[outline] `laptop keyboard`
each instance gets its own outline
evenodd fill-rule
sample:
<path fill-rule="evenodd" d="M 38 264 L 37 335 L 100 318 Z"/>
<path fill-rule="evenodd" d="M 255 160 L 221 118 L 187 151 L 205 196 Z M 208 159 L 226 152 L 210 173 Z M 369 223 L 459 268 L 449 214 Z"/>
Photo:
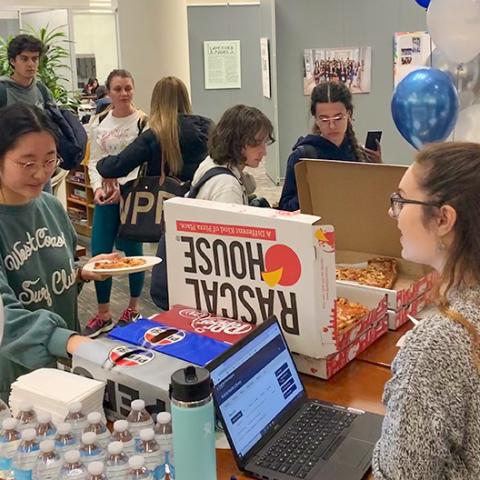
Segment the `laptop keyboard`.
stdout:
<path fill-rule="evenodd" d="M 269 448 L 261 453 L 255 465 L 299 478 L 305 478 L 330 446 L 333 440 L 330 434 L 335 433 L 337 436 L 350 425 L 357 415 L 349 412 L 327 407 L 318 403 L 310 402 L 303 411 L 296 419 Z"/>

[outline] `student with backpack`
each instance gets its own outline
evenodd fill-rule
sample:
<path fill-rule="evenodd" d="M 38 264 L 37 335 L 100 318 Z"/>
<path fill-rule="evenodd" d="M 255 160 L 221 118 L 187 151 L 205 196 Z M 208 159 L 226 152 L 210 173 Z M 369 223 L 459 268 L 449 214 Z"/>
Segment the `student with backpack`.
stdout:
<path fill-rule="evenodd" d="M 138 174 L 138 167 L 125 176 L 114 180 L 105 181 L 98 172 L 96 167 L 98 160 L 108 155 L 119 153 L 139 136 L 146 126 L 147 120 L 146 114 L 133 105 L 134 83 L 132 75 L 126 70 L 118 69 L 111 71 L 105 83 L 112 102 L 107 110 L 93 117 L 89 125 L 90 131 L 90 157 L 88 166 L 91 185 L 94 193 L 94 213 L 91 243 L 92 255 L 112 252 L 114 245 L 128 256 L 143 256 L 143 244 L 118 237 L 120 222 L 120 185 L 136 178 Z M 85 334 L 93 338 L 112 329 L 114 325 L 110 310 L 110 297 L 113 279 L 109 279 L 95 282 L 98 310 L 97 314 L 87 323 Z M 130 297 L 128 305 L 118 321 L 119 325 L 128 323 L 138 315 L 139 298 L 143 289 L 144 272 L 129 274 Z"/>
<path fill-rule="evenodd" d="M 245 167 L 257 168 L 266 154 L 266 146 L 274 142 L 273 127 L 269 119 L 258 109 L 243 105 L 237 105 L 226 110 L 209 137 L 208 150 L 209 156 L 200 164 L 194 176 L 192 184 L 188 197 L 228 203 L 249 204 L 249 195 L 253 193 L 255 189 L 254 177 L 245 171 Z M 169 309 L 165 237 L 161 237 L 156 255 L 165 260 L 152 270 L 151 296 L 156 305 L 165 310 Z"/>
<path fill-rule="evenodd" d="M 14 37 L 8 45 L 7 53 L 9 62 L 14 72 L 9 76 L 0 77 L 0 107 L 6 106 L 21 102 L 37 107 L 45 111 L 54 125 L 58 139 L 58 153 L 61 161 L 59 166 L 66 170 L 73 168 L 79 164 L 84 157 L 87 141 L 87 135 L 82 125 L 76 116 L 69 110 L 58 108 L 49 89 L 40 81 L 36 79 L 39 63 L 46 50 L 41 40 L 30 35 L 22 34 Z M 51 191 L 50 182 L 47 182 L 45 190 Z"/>
<path fill-rule="evenodd" d="M 291 154 L 288 159 L 284 185 L 278 207 L 283 210 L 294 211 L 299 209 L 296 180 L 294 167 L 301 158 L 312 158 L 358 162 L 370 162 L 377 163 L 381 162 L 381 153 L 379 145 L 377 151 L 369 150 L 360 146 L 355 135 L 352 124 L 353 106 L 351 93 L 347 86 L 338 82 L 327 81 L 316 86 L 311 93 L 310 112 L 315 121 L 311 134 L 299 138 L 294 146 Z"/>
<path fill-rule="evenodd" d="M 257 168 L 267 152 L 265 147 L 274 142 L 273 127 L 269 119 L 257 108 L 243 105 L 236 105 L 225 111 L 212 133 L 209 140 L 209 155 L 199 166 L 194 176 L 189 197 L 228 203 L 249 204 L 249 196 L 255 191 L 256 185 L 253 176 L 246 171 L 244 167 Z"/>

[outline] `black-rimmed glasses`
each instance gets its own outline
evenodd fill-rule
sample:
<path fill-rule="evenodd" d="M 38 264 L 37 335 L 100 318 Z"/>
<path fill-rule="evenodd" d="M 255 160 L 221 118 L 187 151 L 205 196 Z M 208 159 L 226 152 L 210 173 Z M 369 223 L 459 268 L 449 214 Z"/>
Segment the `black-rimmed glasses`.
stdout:
<path fill-rule="evenodd" d="M 398 192 L 390 194 L 390 201 L 391 209 L 393 217 L 398 217 L 402 209 L 404 204 L 411 204 L 427 206 L 435 207 L 439 207 L 442 205 L 437 202 L 431 202 L 415 200 L 403 198 Z"/>

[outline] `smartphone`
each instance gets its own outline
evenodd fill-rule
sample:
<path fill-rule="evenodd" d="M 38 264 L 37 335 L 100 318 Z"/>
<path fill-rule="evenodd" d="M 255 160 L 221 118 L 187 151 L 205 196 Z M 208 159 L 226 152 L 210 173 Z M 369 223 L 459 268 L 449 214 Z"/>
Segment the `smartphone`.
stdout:
<path fill-rule="evenodd" d="M 377 141 L 380 142 L 382 135 L 382 131 L 368 131 L 366 138 L 365 144 L 365 148 L 376 151 L 377 149 Z"/>

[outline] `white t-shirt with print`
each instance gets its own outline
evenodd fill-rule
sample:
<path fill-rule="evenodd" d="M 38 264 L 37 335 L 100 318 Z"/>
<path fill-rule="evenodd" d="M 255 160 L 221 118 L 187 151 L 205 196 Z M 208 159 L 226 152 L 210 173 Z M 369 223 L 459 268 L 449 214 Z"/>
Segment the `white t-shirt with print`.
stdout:
<path fill-rule="evenodd" d="M 138 110 L 128 116 L 120 118 L 113 116 L 113 111 L 110 111 L 100 123 L 98 115 L 92 119 L 92 123 L 90 127 L 90 157 L 88 166 L 91 185 L 94 191 L 102 186 L 102 178 L 96 167 L 98 161 L 103 158 L 110 155 L 117 155 L 136 139 L 139 133 L 138 122 L 144 115 L 142 111 Z M 138 167 L 125 176 L 117 179 L 118 183 L 122 185 L 131 180 L 137 178 L 139 169 Z M 145 126 L 144 130 L 148 127 Z"/>

